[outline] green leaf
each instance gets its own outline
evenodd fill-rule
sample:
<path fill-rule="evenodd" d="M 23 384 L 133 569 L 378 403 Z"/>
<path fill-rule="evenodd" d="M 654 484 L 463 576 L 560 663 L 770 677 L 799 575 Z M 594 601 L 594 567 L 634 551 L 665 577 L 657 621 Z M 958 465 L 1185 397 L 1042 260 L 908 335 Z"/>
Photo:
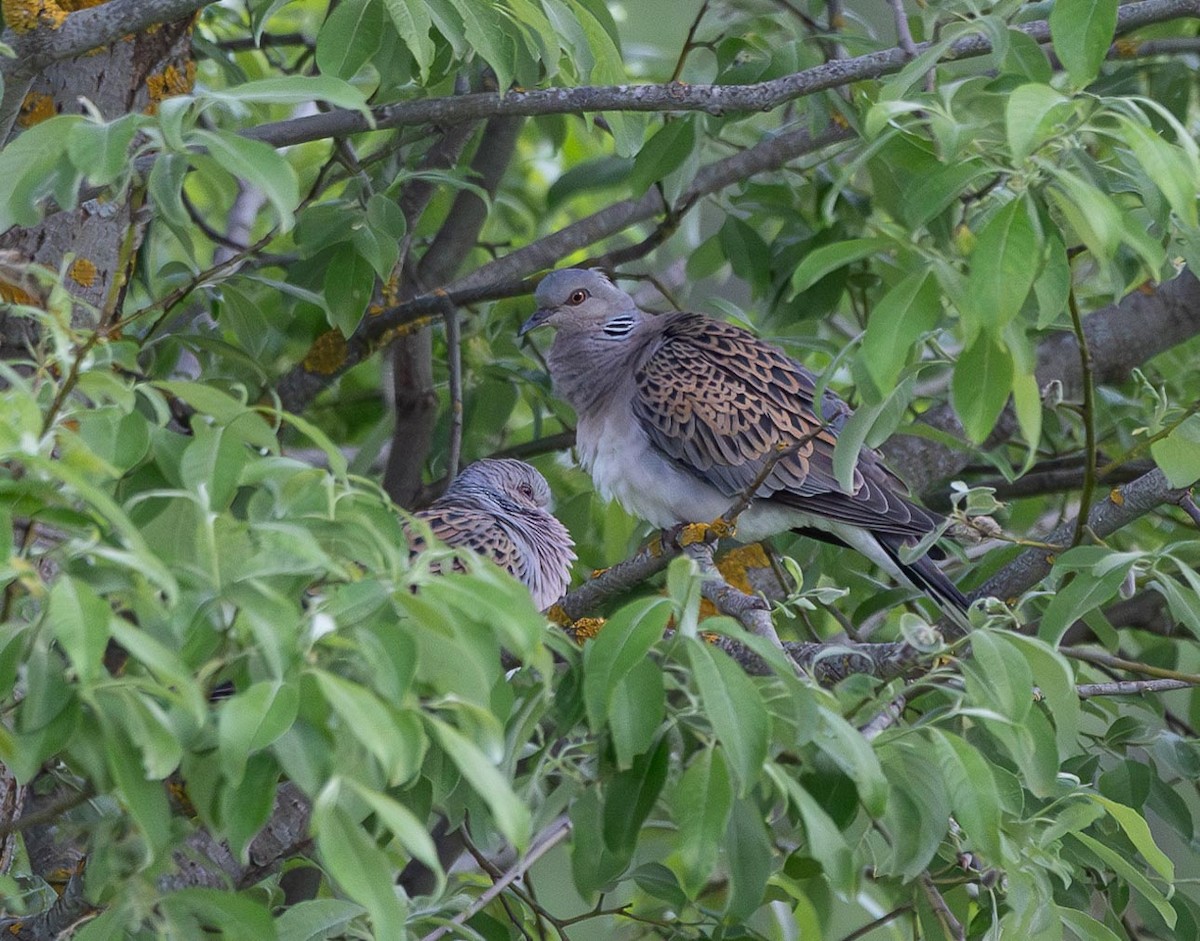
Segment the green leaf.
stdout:
<path fill-rule="evenodd" d="M 393 835 L 410 855 L 437 873 L 441 872 L 441 865 L 435 845 L 423 822 L 409 809 L 392 798 L 369 788 L 348 777 L 344 782 L 368 805 L 379 820 Z"/>
<path fill-rule="evenodd" d="M 21 133 L 0 150 L 0 233 L 16 226 L 31 227 L 37 225 L 41 217 L 41 201 L 54 192 L 61 181 L 61 170 L 57 165 L 60 157 L 66 154 L 74 128 L 86 120 L 79 115 L 60 115 L 39 123 Z"/>
<path fill-rule="evenodd" d="M 218 747 L 224 772 L 230 783 L 236 785 L 241 779 L 249 756 L 272 744 L 291 727 L 297 716 L 299 705 L 299 693 L 295 684 L 276 681 L 261 681 L 221 704 L 218 721 Z"/>
<path fill-rule="evenodd" d="M 931 761 L 923 748 L 910 741 L 896 740 L 880 749 L 880 759 L 886 776 L 892 784 L 883 823 L 891 838 L 891 852 L 880 867 L 883 872 L 911 881 L 927 868 L 945 837 L 951 806 L 940 768 Z"/>
<path fill-rule="evenodd" d="M 628 770 L 620 772 L 610 780 L 604 790 L 603 834 L 605 844 L 613 853 L 624 854 L 632 852 L 638 841 L 642 825 L 653 809 L 666 779 L 670 756 L 669 739 L 664 735 L 655 748 L 639 757 Z"/>
<path fill-rule="evenodd" d="M 113 182 L 129 169 L 128 151 L 135 135 L 148 120 L 144 115 L 128 114 L 110 123 L 80 122 L 73 127 L 68 141 L 68 152 L 73 163 L 93 185 L 104 186 Z"/>
<path fill-rule="evenodd" d="M 376 937 L 404 937 L 405 908 L 393 884 L 393 866 L 388 857 L 346 812 L 326 800 L 319 799 L 314 806 L 312 826 L 317 847 L 327 872 L 350 897 L 366 908 L 370 915 Z"/>
<path fill-rule="evenodd" d="M 645 657 L 656 642 L 662 638 L 671 609 L 669 598 L 642 599 L 622 607 L 606 624 L 597 637 L 585 646 L 583 657 L 584 671 L 583 692 L 589 723 L 593 731 L 600 731 L 609 715 L 609 705 L 622 679 Z"/>
<path fill-rule="evenodd" d="M 1166 141 L 1147 125 L 1123 117 L 1120 122 L 1124 136 L 1147 175 L 1163 193 L 1175 214 L 1186 224 L 1194 228 L 1198 225 L 1197 210 L 1197 191 L 1200 187 L 1200 170 L 1185 150 Z"/>
<path fill-rule="evenodd" d="M 1020 311 L 1034 282 L 1042 257 L 1041 236 L 1026 198 L 1019 197 L 1012 200 L 995 213 L 982 230 L 970 259 L 971 267 L 967 288 L 973 307 L 973 323 L 997 338 L 1003 329 Z"/>
<path fill-rule="evenodd" d="M 631 766 L 635 756 L 647 750 L 654 741 L 664 716 L 665 698 L 662 671 L 652 659 L 642 659 L 620 680 L 609 703 L 608 723 L 619 768 L 625 769 Z"/>
<path fill-rule="evenodd" d="M 429 78 L 429 68 L 433 61 L 437 48 L 429 34 L 432 27 L 432 20 L 423 0 L 384 0 L 384 5 L 401 39 L 405 42 L 418 66 L 422 82 L 427 82 Z"/>
<path fill-rule="evenodd" d="M 972 659 L 963 665 L 968 687 L 973 699 L 986 705 L 1015 724 L 1021 724 L 1029 714 L 1033 703 L 1033 674 L 1027 662 L 1017 650 L 995 631 L 977 631 L 972 634 Z"/>
<path fill-rule="evenodd" d="M 762 903 L 768 881 L 774 868 L 770 838 L 757 805 L 751 800 L 739 800 L 734 804 L 726 834 L 725 849 L 729 865 L 730 889 L 724 915 L 733 924 L 747 919 Z"/>
<path fill-rule="evenodd" d="M 371 115 L 366 100 L 360 90 L 343 79 L 328 75 L 284 75 L 254 80 L 224 88 L 205 88 L 203 97 L 217 101 L 266 103 L 271 104 L 308 104 L 314 101 L 322 101 L 335 106 Z"/>
<path fill-rule="evenodd" d="M 1161 877 L 1169 883 L 1175 880 L 1175 867 L 1173 862 L 1157 845 L 1145 818 L 1130 807 L 1096 794 L 1087 794 L 1089 798 L 1102 806 L 1119 825 L 1142 856 Z"/>
<path fill-rule="evenodd" d="M 123 804 L 146 840 L 151 858 L 167 848 L 171 841 L 171 812 L 162 781 L 148 779 L 145 774 L 142 756 L 122 731 L 108 728 L 104 737 L 105 752 L 108 759 L 109 771 L 120 792 Z"/>
<path fill-rule="evenodd" d="M 1110 868 L 1153 906 L 1169 927 L 1173 928 L 1176 922 L 1176 913 L 1164 896 L 1149 880 L 1146 876 L 1118 852 L 1086 834 L 1081 832 L 1072 834 L 1073 838 L 1079 841 Z"/>
<path fill-rule="evenodd" d="M 1167 477 L 1171 486 L 1175 488 L 1188 487 L 1200 480 L 1200 416 L 1194 415 L 1189 417 L 1175 428 L 1166 437 L 1154 442 L 1151 446 L 1151 453 L 1156 463 Z"/>
<path fill-rule="evenodd" d="M 452 5 L 462 19 L 466 41 L 476 54 L 495 70 L 498 88 L 502 96 L 512 85 L 516 62 L 516 47 L 509 20 L 501 14 L 499 4 L 481 3 L 476 0 L 451 0 Z"/>
<path fill-rule="evenodd" d="M 418 772 L 423 750 L 419 725 L 410 717 L 403 719 L 365 687 L 323 670 L 315 670 L 311 673 L 329 704 L 342 720 L 344 730 L 358 740 L 379 762 L 390 783 L 397 784 L 411 780 Z"/>
<path fill-rule="evenodd" d="M 955 366 L 951 390 L 954 407 L 970 440 L 976 443 L 984 441 L 991 432 L 1005 406 L 1012 388 L 1014 366 L 1011 354 L 989 333 L 981 332 L 960 356 Z"/>
<path fill-rule="evenodd" d="M 275 927 L 270 913 L 258 900 L 228 891 L 204 888 L 187 888 L 164 894 L 158 905 L 169 918 L 189 916 L 195 927 L 216 928 L 223 937 L 267 939 L 276 937 Z M 197 931 L 197 935 L 210 933 Z"/>
<path fill-rule="evenodd" d="M 745 796 L 761 775 L 767 752 L 770 730 L 770 718 L 756 684 L 731 658 L 718 648 L 700 640 L 687 638 L 686 648 L 705 714 L 725 754 L 730 759 L 730 768 L 737 783 L 739 796 Z"/>
<path fill-rule="evenodd" d="M 459 770 L 470 785 L 488 806 L 501 833 L 520 851 L 528 845 L 531 825 L 530 810 L 514 793 L 507 780 L 485 756 L 474 743 L 453 727 L 425 713 L 423 717 L 445 754 Z"/>
<path fill-rule="evenodd" d="M 1066 68 L 1074 85 L 1083 88 L 1095 79 L 1112 43 L 1117 23 L 1118 0 L 1056 0 L 1048 18 L 1054 50 Z"/>
<path fill-rule="evenodd" d="M 1071 113 L 1074 107 L 1071 101 L 1047 84 L 1032 83 L 1018 86 L 1010 92 L 1006 106 L 1006 131 L 1009 150 L 1014 161 L 1018 163 L 1024 161 L 1048 139 L 1054 134 L 1056 125 L 1062 123 Z"/>
<path fill-rule="evenodd" d="M 926 729 L 931 737 L 955 817 L 966 833 L 971 845 L 995 858 L 1002 852 L 1000 797 L 995 778 L 987 759 L 975 748 L 958 736 L 936 729 Z"/>
<path fill-rule="evenodd" d="M 1098 261 L 1104 264 L 1115 252 L 1123 236 L 1123 221 L 1120 211 L 1110 198 L 1095 187 L 1075 175 L 1062 171 L 1054 171 L 1055 185 L 1046 190 L 1055 205 Z"/>
<path fill-rule="evenodd" d="M 826 811 L 795 777 L 794 772 L 769 762 L 764 768 L 777 787 L 796 807 L 804 824 L 807 852 L 819 862 L 833 889 L 842 892 L 849 892 L 854 888 L 857 874 L 853 855 L 842 833 Z"/>
<path fill-rule="evenodd" d="M 1042 640 L 1013 633 L 1005 633 L 1004 642 L 1016 648 L 1029 665 L 1034 683 L 1039 689 L 1046 702 L 1048 713 L 1056 729 L 1056 739 L 1060 760 L 1065 760 L 1078 753 L 1081 715 L 1079 701 L 1075 688 L 1075 675 L 1066 659 Z"/>
<path fill-rule="evenodd" d="M 108 625 L 113 615 L 109 606 L 88 584 L 69 577 L 59 577 L 50 592 L 46 616 L 48 623 L 65 651 L 78 677 L 86 684 L 108 674 L 103 668 L 103 658 L 110 634 Z"/>
<path fill-rule="evenodd" d="M 234 133 L 195 129 L 188 134 L 188 143 L 205 148 L 217 166 L 260 190 L 276 212 L 281 230 L 286 232 L 294 223 L 293 213 L 300 200 L 298 178 L 291 164 L 274 148 L 263 142 L 246 138 Z"/>
<path fill-rule="evenodd" d="M 1122 941 L 1121 937 L 1102 923 L 1087 913 L 1061 906 L 1055 906 L 1055 910 L 1063 925 L 1071 929 L 1081 941 Z"/>
<path fill-rule="evenodd" d="M 880 238 L 858 238 L 823 246 L 808 254 L 792 274 L 790 300 L 833 271 L 885 251 L 895 245 L 890 239 Z"/>
<path fill-rule="evenodd" d="M 607 847 L 603 835 L 604 817 L 596 788 L 588 788 L 574 801 L 569 810 L 572 825 L 571 842 L 572 872 L 577 889 L 584 898 L 588 898 L 598 891 L 607 890 L 618 876 L 628 867 L 632 852 L 615 853 Z"/>
<path fill-rule="evenodd" d="M 1056 645 L 1068 628 L 1084 615 L 1112 599 L 1124 581 L 1132 560 L 1125 564 L 1111 569 L 1099 576 L 1090 571 L 1078 571 L 1070 582 L 1059 589 L 1052 598 L 1042 618 L 1038 631 L 1038 636 L 1051 645 Z"/>
<path fill-rule="evenodd" d="M 1041 330 L 1058 322 L 1068 308 L 1068 302 L 1072 276 L 1070 265 L 1066 250 L 1061 238 L 1057 232 L 1051 232 L 1046 240 L 1046 248 L 1042 268 L 1033 286 L 1039 309 L 1037 324 L 1037 329 Z"/>
<path fill-rule="evenodd" d="M 316 59 L 320 72 L 350 81 L 380 48 L 384 26 L 384 8 L 373 0 L 344 0 L 328 16 L 317 37 Z"/>
<path fill-rule="evenodd" d="M 862 360 L 879 390 L 891 390 L 894 386 L 916 340 L 936 326 L 941 309 L 940 290 L 936 279 L 929 270 L 913 272 L 884 295 L 872 310 L 861 348 Z"/>
<path fill-rule="evenodd" d="M 346 337 L 352 335 L 362 319 L 372 295 L 376 280 L 375 272 L 370 262 L 351 244 L 340 244 L 331 254 L 325 274 L 323 289 L 329 308 L 329 323 Z"/>
<path fill-rule="evenodd" d="M 344 931 L 351 921 L 366 911 L 360 904 L 337 899 L 323 898 L 301 901 L 288 906 L 276 920 L 275 927 L 280 941 L 324 941 L 331 938 L 344 936 Z"/>
<path fill-rule="evenodd" d="M 189 490 L 205 493 L 207 508 L 217 511 L 227 509 L 237 490 L 242 471 L 250 457 L 244 441 L 226 427 L 199 422 L 193 422 L 193 439 L 184 450 L 180 464 L 180 472 L 184 484 Z"/>
<path fill-rule="evenodd" d="M 708 748 L 698 754 L 671 790 L 672 813 L 679 831 L 678 848 L 682 885 L 689 898 L 695 898 L 708 882 L 717 864 L 718 853 L 732 808 L 733 794 L 724 757 L 720 749 Z"/>
<path fill-rule="evenodd" d="M 696 126 L 692 120 L 685 118 L 668 121 L 642 148 L 634 161 L 628 180 L 632 196 L 641 197 L 654 182 L 661 180 L 682 165 L 695 146 L 696 140 Z"/>
<path fill-rule="evenodd" d="M 874 817 L 883 813 L 888 797 L 888 785 L 875 752 L 871 745 L 858 730 L 849 724 L 843 717 L 824 706 L 818 706 L 819 725 L 813 732 L 813 741 L 832 762 L 854 781 L 864 808 Z"/>

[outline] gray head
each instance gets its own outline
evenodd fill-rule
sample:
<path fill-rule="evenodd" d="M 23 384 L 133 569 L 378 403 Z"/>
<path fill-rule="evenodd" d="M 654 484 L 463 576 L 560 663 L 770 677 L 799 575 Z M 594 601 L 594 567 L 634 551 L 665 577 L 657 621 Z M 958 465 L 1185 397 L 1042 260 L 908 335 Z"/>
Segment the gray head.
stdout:
<path fill-rule="evenodd" d="M 548 511 L 552 504 L 552 497 L 548 483 L 539 471 L 522 461 L 511 459 L 482 459 L 466 467 L 451 483 L 443 498 L 460 499 L 468 496 L 510 509 L 539 510 Z"/>
<path fill-rule="evenodd" d="M 520 328 L 519 336 L 542 325 L 583 328 L 618 338 L 627 334 L 637 322 L 645 316 L 637 307 L 631 296 L 618 287 L 599 269 L 562 269 L 550 273 L 539 284 L 533 296 L 539 308 Z"/>

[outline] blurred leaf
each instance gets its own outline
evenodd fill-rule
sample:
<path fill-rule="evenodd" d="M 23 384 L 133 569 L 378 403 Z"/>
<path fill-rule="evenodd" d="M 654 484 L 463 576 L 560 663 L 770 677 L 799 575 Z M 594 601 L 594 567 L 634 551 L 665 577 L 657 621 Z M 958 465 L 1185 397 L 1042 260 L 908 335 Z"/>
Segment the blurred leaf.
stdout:
<path fill-rule="evenodd" d="M 726 919 L 736 923 L 749 917 L 761 904 L 773 866 L 771 842 L 757 806 L 751 800 L 738 800 L 733 805 L 725 841 L 725 850 L 729 865 L 730 889 L 724 912 Z"/>
<path fill-rule="evenodd" d="M 410 719 L 403 721 L 372 692 L 364 687 L 323 670 L 313 670 L 312 674 L 323 695 L 341 719 L 344 730 L 358 740 L 379 762 L 389 782 L 395 784 L 411 780 L 418 771 L 423 748 L 420 726 Z"/>
<path fill-rule="evenodd" d="M 218 721 L 219 751 L 223 768 L 232 785 L 240 782 L 247 757 L 273 743 L 290 728 L 297 715 L 299 704 L 299 692 L 294 684 L 275 681 L 260 681 L 221 705 Z"/>
<path fill-rule="evenodd" d="M 1084 87 L 1095 79 L 1106 56 L 1116 28 L 1118 0 L 1057 0 L 1048 16 L 1054 50 L 1066 68 L 1075 86 Z"/>
<path fill-rule="evenodd" d="M 789 771 L 771 762 L 764 769 L 774 781 L 776 785 L 795 805 L 804 823 L 807 850 L 812 857 L 821 863 L 822 869 L 831 886 L 837 891 L 846 892 L 853 890 L 857 875 L 853 855 L 842 833 L 826 811 Z"/>
<path fill-rule="evenodd" d="M 616 854 L 630 854 L 636 845 L 643 824 L 653 809 L 666 780 L 670 755 L 669 740 L 664 735 L 654 749 L 639 756 L 628 770 L 619 772 L 608 783 L 604 790 L 603 833 L 605 845 Z"/>
<path fill-rule="evenodd" d="M 277 919 L 275 925 L 280 941 L 323 941 L 330 938 L 343 936 L 344 930 L 351 921 L 365 911 L 363 907 L 355 903 L 337 899 L 322 898 L 300 901 L 289 906 Z"/>
<path fill-rule="evenodd" d="M 218 101 L 241 102 L 257 102 L 275 104 L 307 104 L 318 100 L 339 107 L 371 114 L 361 91 L 346 81 L 331 75 L 282 75 L 250 81 L 234 86 L 222 88 L 205 87 L 202 97 Z"/>
<path fill-rule="evenodd" d="M 670 613 L 669 599 L 646 599 L 624 606 L 608 620 L 599 635 L 584 647 L 584 695 L 589 723 L 593 731 L 600 731 L 608 716 L 610 703 L 621 680 L 645 657 L 656 642 L 661 639 Z"/>
<path fill-rule="evenodd" d="M 1073 111 L 1072 102 L 1047 84 L 1032 83 L 1018 86 L 1009 94 L 1006 106 L 1006 125 L 1008 146 L 1014 162 L 1023 162 L 1056 132 L 1056 126 L 1062 123 Z"/>
<path fill-rule="evenodd" d="M 886 251 L 893 246 L 892 240 L 882 238 L 858 238 L 820 247 L 807 255 L 793 273 L 791 280 L 791 294 L 789 299 L 806 290 L 826 275 L 838 269 Z"/>
<path fill-rule="evenodd" d="M 1124 581 L 1132 561 L 1114 568 L 1098 576 L 1089 571 L 1078 571 L 1071 581 L 1055 593 L 1044 613 L 1038 631 L 1039 637 L 1051 645 L 1056 645 L 1068 628 L 1085 614 L 1112 599 Z"/>
<path fill-rule="evenodd" d="M 84 683 L 91 683 L 106 674 L 102 663 L 109 636 L 109 624 L 112 614 L 110 607 L 88 584 L 68 577 L 60 577 L 50 591 L 46 617 L 49 625 L 65 651 L 76 673 Z"/>
<path fill-rule="evenodd" d="M 423 0 L 384 0 L 384 5 L 400 37 L 404 40 L 419 68 L 422 82 L 429 81 L 429 70 L 434 58 L 436 47 L 429 34 L 432 27 L 432 20 Z"/>
<path fill-rule="evenodd" d="M 994 214 L 980 233 L 971 258 L 971 268 L 967 289 L 974 306 L 973 322 L 995 337 L 1019 313 L 1034 282 L 1042 256 L 1041 237 L 1026 199 L 1019 197 L 1010 201 Z"/>
<path fill-rule="evenodd" d="M 292 227 L 294 221 L 293 214 L 300 200 L 298 178 L 290 163 L 273 147 L 263 142 L 246 138 L 234 133 L 195 129 L 189 133 L 189 142 L 206 149 L 217 165 L 227 172 L 260 190 L 276 212 L 281 230 L 286 231 Z"/>
<path fill-rule="evenodd" d="M 129 114 L 108 123 L 79 122 L 71 128 L 68 143 L 68 151 L 72 161 L 92 185 L 105 186 L 119 178 L 129 167 L 128 153 L 134 137 L 147 121 L 143 115 Z"/>
<path fill-rule="evenodd" d="M 372 295 L 375 283 L 375 273 L 371 263 L 351 244 L 341 244 L 331 253 L 325 275 L 323 290 L 329 306 L 329 323 L 347 338 L 351 336 L 362 319 Z"/>
<path fill-rule="evenodd" d="M 184 913 L 194 918 L 196 927 L 216 928 L 224 935 L 230 938 L 241 938 L 272 939 L 277 937 L 276 930 L 269 911 L 259 902 L 249 897 L 215 889 L 205 888 L 186 888 L 165 894 L 159 903 L 164 913 L 177 917 Z"/>
<path fill-rule="evenodd" d="M 696 144 L 696 127 L 694 122 L 686 117 L 667 122 L 641 149 L 634 161 L 628 180 L 633 197 L 640 197 L 653 183 L 662 179 L 681 166 Z"/>
<path fill-rule="evenodd" d="M 1119 877 L 1127 883 L 1153 906 L 1168 927 L 1174 927 L 1176 920 L 1176 914 L 1164 896 L 1149 880 L 1142 872 L 1115 850 L 1084 833 L 1073 833 L 1073 838 L 1079 841 Z"/>
<path fill-rule="evenodd" d="M 353 78 L 374 54 L 379 50 L 384 26 L 384 13 L 382 5 L 371 0 L 345 0 L 332 10 L 318 33 L 316 48 L 316 61 L 321 72 L 347 81 Z"/>
<path fill-rule="evenodd" d="M 682 885 L 689 898 L 695 898 L 707 883 L 716 865 L 718 854 L 732 808 L 733 794 L 723 753 L 718 748 L 707 748 L 696 756 L 671 791 L 672 813 L 679 831 L 679 853 Z"/>
<path fill-rule="evenodd" d="M 1200 416 L 1192 415 L 1175 428 L 1166 437 L 1154 442 L 1151 446 L 1151 452 L 1155 461 L 1167 477 L 1172 487 L 1181 488 L 1188 487 L 1200 480 Z"/>
<path fill-rule="evenodd" d="M 766 758 L 770 729 L 770 719 L 756 684 L 730 657 L 716 647 L 695 639 L 686 639 L 689 660 L 706 716 L 723 751 L 728 758 L 739 796 L 745 796 L 761 775 L 763 764 Z"/>
<path fill-rule="evenodd" d="M 662 673 L 658 665 L 652 660 L 642 659 L 619 682 L 609 703 L 608 727 L 611 733 L 618 766 L 623 769 L 630 767 L 635 756 L 647 750 L 654 741 L 664 717 L 665 701 Z"/>
<path fill-rule="evenodd" d="M 405 908 L 393 884 L 391 863 L 387 857 L 344 810 L 320 798 L 314 805 L 312 826 L 318 850 L 328 872 L 349 896 L 368 910 L 376 936 L 401 938 L 404 934 Z"/>
<path fill-rule="evenodd" d="M 981 332 L 960 356 L 955 366 L 952 384 L 952 397 L 955 409 L 970 440 L 977 443 L 983 442 L 992 431 L 1010 395 L 1014 371 L 1013 359 L 1007 349 L 986 332 Z"/>
<path fill-rule="evenodd" d="M 913 272 L 889 291 L 875 306 L 871 313 L 861 350 L 864 363 L 880 391 L 893 388 L 914 344 L 921 336 L 935 327 L 941 310 L 940 291 L 936 280 L 928 270 Z"/>

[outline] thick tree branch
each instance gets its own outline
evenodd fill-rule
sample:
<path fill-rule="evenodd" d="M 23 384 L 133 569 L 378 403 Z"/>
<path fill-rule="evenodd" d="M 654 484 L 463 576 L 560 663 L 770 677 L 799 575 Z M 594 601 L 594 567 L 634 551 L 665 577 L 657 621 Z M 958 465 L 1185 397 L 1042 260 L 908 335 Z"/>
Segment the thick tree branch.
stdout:
<path fill-rule="evenodd" d="M 746 85 L 632 85 L 555 88 L 408 101 L 375 109 L 373 116 L 377 129 L 431 123 L 440 125 L 495 117 L 606 111 L 699 112 L 722 114 L 768 111 L 796 99 L 863 80 L 877 78 L 900 71 L 912 56 L 929 50 L 931 43 L 918 43 L 910 51 L 896 47 L 853 58 L 837 59 L 816 67 L 768 81 Z M 363 132 L 372 128 L 366 115 L 352 111 L 336 111 L 262 125 L 246 134 L 278 147 Z M 1145 0 L 1120 7 L 1117 35 L 1157 22 L 1200 15 L 1200 0 Z M 952 60 L 980 57 L 992 51 L 990 41 L 981 33 L 970 33 L 951 44 L 942 58 Z M 1046 20 L 1015 26 L 1039 43 L 1050 42 L 1050 31 Z"/>

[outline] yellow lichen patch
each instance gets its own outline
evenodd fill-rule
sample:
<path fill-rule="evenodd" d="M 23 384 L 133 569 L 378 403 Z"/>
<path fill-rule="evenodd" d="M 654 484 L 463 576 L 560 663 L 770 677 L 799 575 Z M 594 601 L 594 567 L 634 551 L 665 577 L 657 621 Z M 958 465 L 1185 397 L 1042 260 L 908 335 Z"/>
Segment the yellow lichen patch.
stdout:
<path fill-rule="evenodd" d="M 377 316 L 382 313 L 385 309 L 384 305 L 372 303 L 367 307 L 367 316 L 372 317 Z"/>
<path fill-rule="evenodd" d="M 1114 50 L 1119 58 L 1132 58 L 1136 56 L 1141 46 L 1141 41 L 1134 39 L 1119 39 L 1114 44 Z"/>
<path fill-rule="evenodd" d="M 310 373 L 325 375 L 332 375 L 344 364 L 347 352 L 347 343 L 339 330 L 331 329 L 317 338 L 303 361 L 303 368 Z"/>
<path fill-rule="evenodd" d="M 3 13 L 5 24 L 16 33 L 30 32 L 43 24 L 51 29 L 58 29 L 66 18 L 67 14 L 55 0 L 0 0 L 0 9 Z"/>
<path fill-rule="evenodd" d="M 567 627 L 572 623 L 571 619 L 561 605 L 555 604 L 550 607 L 545 613 L 548 619 L 560 627 Z"/>
<path fill-rule="evenodd" d="M 600 568 L 594 569 L 591 573 L 590 578 L 595 579 L 600 577 L 606 573 L 610 569 L 606 568 Z"/>
<path fill-rule="evenodd" d="M 91 287 L 95 282 L 97 271 L 95 264 L 88 259 L 80 256 L 72 264 L 69 270 L 69 275 L 74 282 L 84 287 Z"/>
<path fill-rule="evenodd" d="M 399 302 L 399 274 L 394 274 L 381 285 L 381 293 L 385 304 L 390 307 L 397 306 Z"/>
<path fill-rule="evenodd" d="M 709 537 L 710 528 L 708 524 L 704 523 L 691 523 L 684 526 L 679 537 L 679 543 L 681 547 L 685 547 L 701 543 L 707 541 Z"/>
<path fill-rule="evenodd" d="M 770 562 L 760 542 L 738 547 L 725 554 L 716 564 L 718 569 L 729 584 L 748 594 L 753 594 L 755 590 L 749 579 L 749 570 L 754 569 L 770 569 Z"/>
<path fill-rule="evenodd" d="M 57 114 L 53 98 L 50 94 L 39 92 L 30 92 L 24 97 L 17 120 L 18 125 L 23 128 L 27 128 L 46 120 Z"/>
<path fill-rule="evenodd" d="M 190 92 L 194 86 L 196 70 L 195 62 L 189 60 L 182 71 L 174 65 L 167 65 L 161 73 L 153 73 L 147 77 L 146 82 L 150 100 L 145 112 L 155 114 L 159 104 L 165 99 Z"/>
<path fill-rule="evenodd" d="M 720 613 L 714 604 L 706 598 L 702 598 L 699 607 L 698 612 L 700 620 L 718 616 Z"/>
<path fill-rule="evenodd" d="M 706 643 L 713 645 L 717 644 L 720 640 L 722 635 L 714 632 L 701 631 L 698 636 Z"/>
<path fill-rule="evenodd" d="M 736 520 L 730 520 L 720 516 L 709 524 L 709 529 L 712 535 L 718 539 L 732 537 L 736 532 Z"/>
<path fill-rule="evenodd" d="M 1123 506 L 1125 501 L 1123 493 L 1117 488 L 1114 488 L 1110 491 L 1109 498 L 1112 503 L 1117 506 Z"/>
<path fill-rule="evenodd" d="M 606 622 L 604 618 L 590 617 L 585 617 L 574 621 L 571 627 L 571 631 L 576 641 L 581 643 L 597 636 L 600 631 Z"/>

